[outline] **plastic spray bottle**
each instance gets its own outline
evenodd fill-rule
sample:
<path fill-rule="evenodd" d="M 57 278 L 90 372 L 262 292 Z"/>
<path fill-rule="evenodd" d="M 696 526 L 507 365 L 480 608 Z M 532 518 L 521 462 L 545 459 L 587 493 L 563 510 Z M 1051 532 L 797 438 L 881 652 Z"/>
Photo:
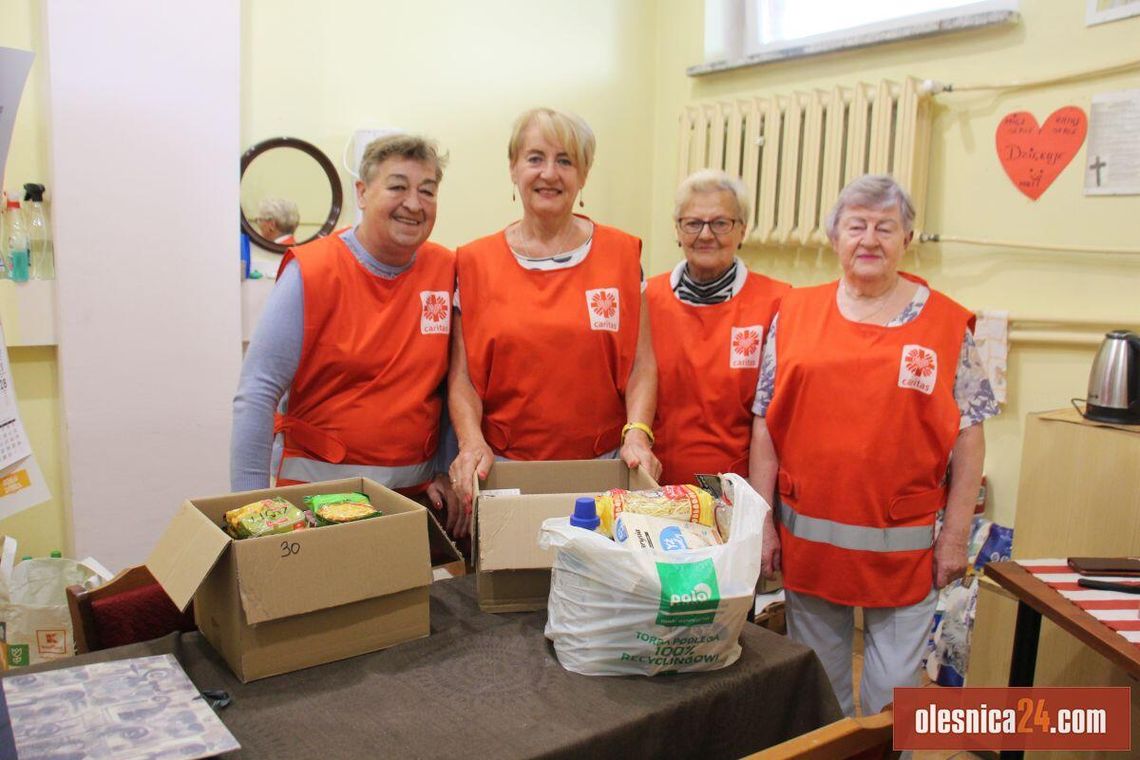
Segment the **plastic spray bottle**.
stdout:
<path fill-rule="evenodd" d="M 44 184 L 29 183 L 24 185 L 25 193 L 24 197 L 30 254 L 30 278 L 35 279 L 54 279 L 55 274 L 53 245 L 43 204 Z"/>
<path fill-rule="evenodd" d="M 7 231 L 8 227 L 7 200 L 7 193 L 0 190 L 0 279 L 9 279 L 9 269 L 7 259 Z"/>
<path fill-rule="evenodd" d="M 10 278 L 16 282 L 26 282 L 29 277 L 29 250 L 27 230 L 22 217 L 20 201 L 16 200 L 8 200 L 5 223 L 6 231 L 6 257 L 10 270 Z"/>

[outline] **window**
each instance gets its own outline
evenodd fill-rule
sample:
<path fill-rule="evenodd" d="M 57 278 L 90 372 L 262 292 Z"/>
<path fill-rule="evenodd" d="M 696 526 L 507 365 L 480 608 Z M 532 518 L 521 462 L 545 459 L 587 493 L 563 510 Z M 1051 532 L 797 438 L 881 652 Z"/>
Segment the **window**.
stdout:
<path fill-rule="evenodd" d="M 848 0 L 705 0 L 705 68 L 715 69 L 806 55 L 1013 20 L 1017 18 L 1017 0 L 862 0 L 855 2 Z"/>

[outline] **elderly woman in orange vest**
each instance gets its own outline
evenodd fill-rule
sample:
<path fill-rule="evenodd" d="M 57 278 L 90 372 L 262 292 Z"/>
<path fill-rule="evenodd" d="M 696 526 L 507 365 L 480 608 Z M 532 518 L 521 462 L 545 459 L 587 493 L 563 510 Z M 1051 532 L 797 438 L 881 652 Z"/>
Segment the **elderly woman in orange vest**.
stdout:
<path fill-rule="evenodd" d="M 750 205 L 745 183 L 721 170 L 700 170 L 683 181 L 676 192 L 674 219 L 678 245 L 685 257 L 672 271 L 649 279 L 647 295 L 658 374 L 655 453 L 662 463 L 661 484 L 695 483 L 695 474 L 733 472 L 747 477 L 754 399 L 764 338 L 788 284 L 749 271 L 736 254 L 745 236 Z"/>
<path fill-rule="evenodd" d="M 449 361 L 449 331 L 455 272 L 453 252 L 428 241 L 436 219 L 437 197 L 445 160 L 433 143 L 420 137 L 400 134 L 375 140 L 365 149 L 356 186 L 357 203 L 363 214 L 358 226 L 289 250 L 246 355 L 235 400 L 231 456 L 231 488 L 236 491 L 268 487 L 272 471 L 279 485 L 362 475 L 412 495 L 423 495 L 436 509 L 453 500 L 440 445 L 443 384 Z M 275 433 L 282 451 L 270 454 Z"/>
<path fill-rule="evenodd" d="M 969 531 L 984 458 L 983 421 L 998 411 L 972 339 L 973 314 L 916 277 L 899 271 L 900 260 L 913 235 L 914 210 L 908 196 L 891 177 L 865 175 L 841 191 L 826 225 L 843 271 L 839 281 L 790 291 L 783 299 L 766 344 L 755 402 L 750 481 L 766 497 L 778 490 L 779 539 L 765 541 L 764 571 L 783 570 L 789 635 L 816 649 L 846 714 L 854 714 L 851 663 L 854 607 L 864 609 L 864 663 L 861 690 L 863 712 L 877 712 L 892 700 L 892 688 L 915 684 L 939 589 L 965 572 Z M 943 509 L 942 529 L 936 533 L 936 515 Z"/>
<path fill-rule="evenodd" d="M 630 467 L 643 466 L 656 477 L 660 464 L 652 452 L 656 372 L 647 314 L 643 304 L 639 238 L 573 213 L 593 162 L 596 138 L 581 118 L 542 107 L 525 112 L 516 120 L 508 147 L 510 175 L 522 203 L 523 217 L 502 230 L 457 249 L 458 298 L 448 390 L 451 413 L 460 451 L 451 469 L 452 482 L 469 512 L 474 472 L 485 478 L 496 458 L 515 460 L 551 460 L 620 456 Z"/>

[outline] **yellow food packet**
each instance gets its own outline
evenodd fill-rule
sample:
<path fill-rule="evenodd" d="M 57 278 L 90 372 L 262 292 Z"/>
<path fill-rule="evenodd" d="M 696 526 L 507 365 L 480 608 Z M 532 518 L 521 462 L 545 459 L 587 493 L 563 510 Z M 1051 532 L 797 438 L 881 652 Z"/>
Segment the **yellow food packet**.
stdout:
<path fill-rule="evenodd" d="M 600 532 L 612 538 L 615 518 L 624 511 L 693 523 L 715 528 L 715 498 L 706 491 L 694 485 L 677 486 L 665 486 L 659 489 L 632 491 L 621 489 L 612 489 L 595 497 L 595 503 L 601 523 Z"/>

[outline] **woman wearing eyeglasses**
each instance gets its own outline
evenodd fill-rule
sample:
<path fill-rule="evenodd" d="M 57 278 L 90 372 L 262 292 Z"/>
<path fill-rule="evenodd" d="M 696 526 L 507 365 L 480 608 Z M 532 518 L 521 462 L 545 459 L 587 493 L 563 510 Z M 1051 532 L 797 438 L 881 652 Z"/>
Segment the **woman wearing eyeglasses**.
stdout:
<path fill-rule="evenodd" d="M 654 428 L 656 435 L 655 451 L 662 464 L 661 484 L 694 483 L 694 474 L 733 472 L 747 477 L 752 421 L 752 405 L 758 376 L 762 346 L 770 324 L 789 285 L 749 271 L 736 254 L 745 235 L 749 204 L 747 190 L 742 181 L 718 170 L 701 170 L 686 178 L 677 189 L 674 217 L 678 245 L 686 258 L 670 272 L 651 279 L 646 290 L 658 371 L 658 402 Z"/>
<path fill-rule="evenodd" d="M 465 533 L 471 506 L 473 473 L 485 478 L 496 459 L 533 461 L 621 457 L 630 467 L 642 466 L 656 478 L 660 466 L 652 452 L 656 373 L 643 299 L 640 263 L 641 240 L 573 212 L 594 159 L 594 133 L 580 117 L 540 107 L 523 113 L 516 121 L 508 146 L 510 175 L 522 204 L 522 218 L 493 234 L 457 249 L 458 298 L 448 388 L 450 409 L 460 451 L 451 468 L 452 483 L 467 509 L 458 530 Z"/>

